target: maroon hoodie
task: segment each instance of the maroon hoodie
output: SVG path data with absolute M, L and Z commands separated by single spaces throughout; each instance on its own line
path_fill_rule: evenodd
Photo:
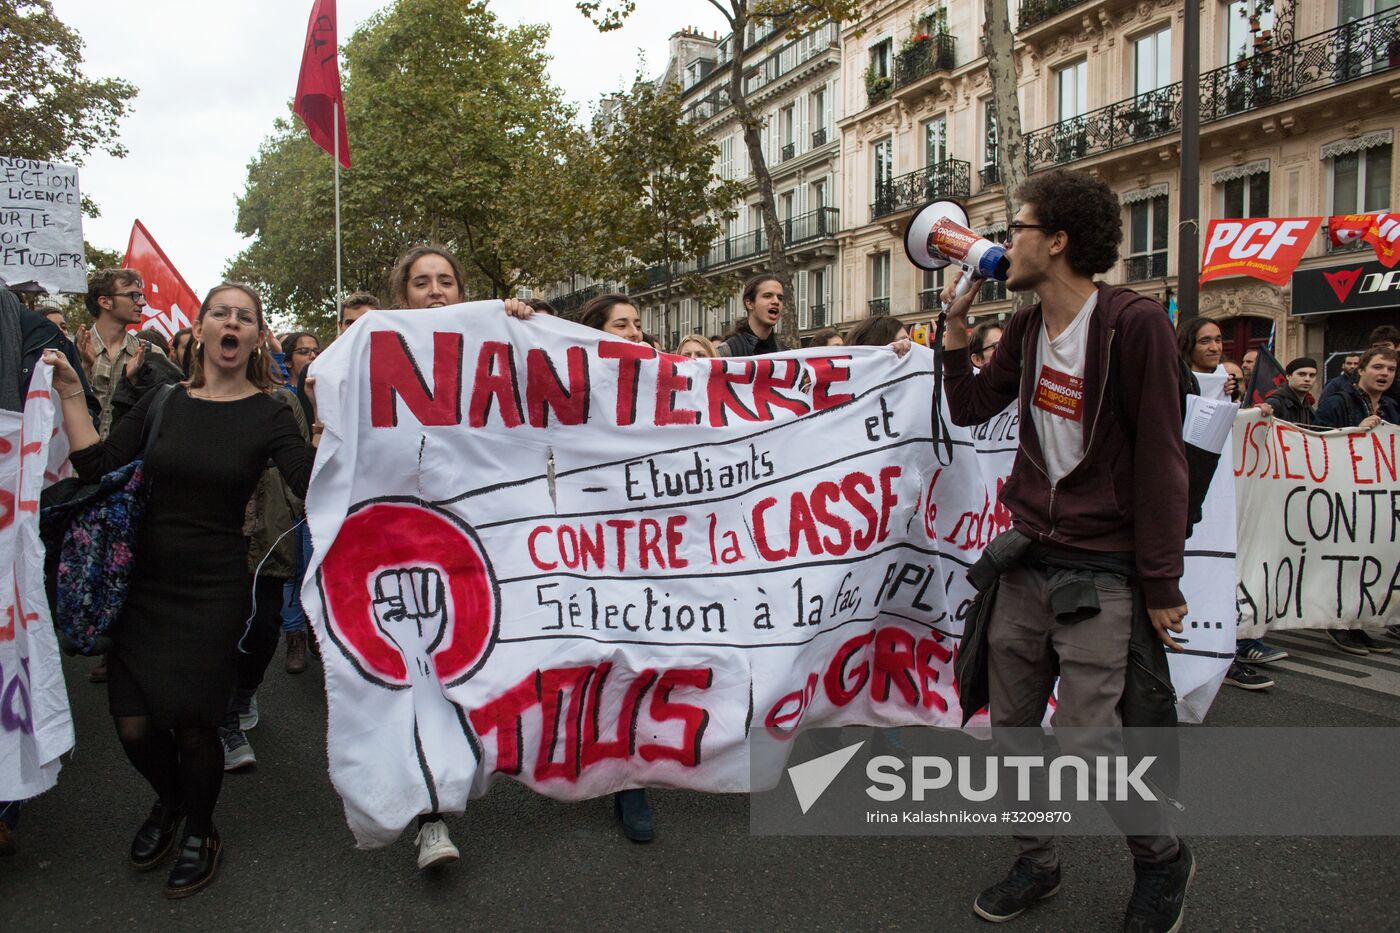
M 1040 303 L 1013 314 L 987 366 L 974 376 L 967 349 L 949 350 L 945 356 L 945 383 L 952 420 L 962 426 L 985 422 L 1019 396 L 1020 442 L 1013 468 L 1000 497 L 1019 530 L 1039 541 L 1092 551 L 1133 552 L 1148 608 L 1170 608 L 1186 604 L 1179 588 L 1187 526 L 1188 474 L 1182 435 L 1178 348 L 1170 319 L 1160 303 L 1125 288 L 1100 284 L 1087 339 L 1084 378 L 1085 453 L 1081 463 L 1052 487 L 1030 410 L 1034 378 L 1022 379 L 1022 373 L 1038 374 L 1037 345 L 1043 321 Z M 1110 385 L 1122 395 L 1116 404 L 1108 395 Z

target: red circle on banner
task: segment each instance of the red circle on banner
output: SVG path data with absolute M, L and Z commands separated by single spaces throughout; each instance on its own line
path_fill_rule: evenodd
M 500 601 L 489 562 L 472 529 L 453 515 L 415 501 L 373 500 L 351 510 L 317 572 L 325 604 L 328 629 L 366 676 L 390 686 L 406 686 L 409 682 L 405 660 L 397 646 L 387 640 L 375 624 L 372 593 L 375 577 L 384 570 L 426 566 L 440 569 L 446 579 L 446 628 L 432 655 L 437 680 L 449 685 L 466 679 L 483 664 L 496 637 Z

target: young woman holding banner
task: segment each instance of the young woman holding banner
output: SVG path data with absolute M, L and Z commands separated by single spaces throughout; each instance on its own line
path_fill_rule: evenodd
M 583 325 L 603 332 L 613 337 L 636 343 L 644 343 L 644 336 L 640 312 L 628 296 L 615 293 L 598 295 L 583 306 L 579 321 Z M 633 842 L 642 843 L 650 842 L 654 837 L 654 816 L 645 788 L 633 788 L 614 793 L 614 808 L 625 836 Z M 531 316 L 531 309 L 519 302 L 507 302 L 506 312 L 517 318 L 526 319 Z
M 159 397 L 164 399 L 158 430 L 143 468 L 150 497 L 138 540 L 135 563 L 122 616 L 112 633 L 116 648 L 109 654 L 108 699 L 119 739 L 131 763 L 156 791 L 158 800 L 131 843 L 130 862 L 139 870 L 153 869 L 178 845 L 178 854 L 164 890 L 168 898 L 193 895 L 213 880 L 221 857 L 221 841 L 211 819 L 224 774 L 223 750 L 217 732 L 233 690 L 238 651 L 250 605 L 243 524 L 245 507 L 270 459 L 297 495 L 305 494 L 314 456 L 287 406 L 272 397 L 269 353 L 261 347 L 266 326 L 259 297 L 249 286 L 225 282 L 208 293 L 197 316 L 190 378 L 167 392 L 148 392 L 102 442 L 88 417 L 78 374 L 62 354 L 46 352 L 63 405 L 63 423 L 77 474 L 89 482 L 142 456 L 148 411 Z

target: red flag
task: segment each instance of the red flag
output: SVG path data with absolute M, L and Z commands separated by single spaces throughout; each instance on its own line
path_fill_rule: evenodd
M 1216 278 L 1235 275 L 1246 275 L 1261 279 L 1277 286 L 1286 285 L 1293 271 L 1301 260 L 1322 221 L 1320 217 L 1300 218 L 1212 219 L 1207 229 L 1200 279 L 1201 284 Z
M 189 286 L 140 221 L 136 219 L 131 232 L 126 255 L 121 267 L 137 271 L 142 277 L 147 300 L 141 323 L 131 329 L 153 327 L 171 337 L 180 329 L 191 326 L 192 318 L 196 316 L 200 302 L 194 290 Z
M 347 169 L 351 166 L 339 71 L 335 0 L 315 0 L 312 7 L 294 105 L 294 112 L 302 118 L 312 140 L 328 153 L 334 154 L 333 125 L 338 122 L 339 158 L 341 166 Z
M 1363 236 L 1363 240 L 1372 246 L 1380 263 L 1387 268 L 1395 268 L 1400 262 L 1400 213 L 1380 213 L 1373 216 L 1373 221 Z

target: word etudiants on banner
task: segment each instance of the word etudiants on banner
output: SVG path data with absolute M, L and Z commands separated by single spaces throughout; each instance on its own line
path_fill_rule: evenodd
M 1286 285 L 1324 221 L 1323 217 L 1293 217 L 1287 218 L 1215 219 L 1207 226 L 1200 278 L 1202 284 L 1215 279 L 1238 275 L 1250 276 L 1280 287 Z M 1371 244 L 1380 262 L 1387 268 L 1394 268 L 1400 261 L 1400 213 L 1379 212 L 1371 214 L 1333 216 L 1326 218 L 1329 239 L 1334 246 L 1348 246 L 1363 242 Z

